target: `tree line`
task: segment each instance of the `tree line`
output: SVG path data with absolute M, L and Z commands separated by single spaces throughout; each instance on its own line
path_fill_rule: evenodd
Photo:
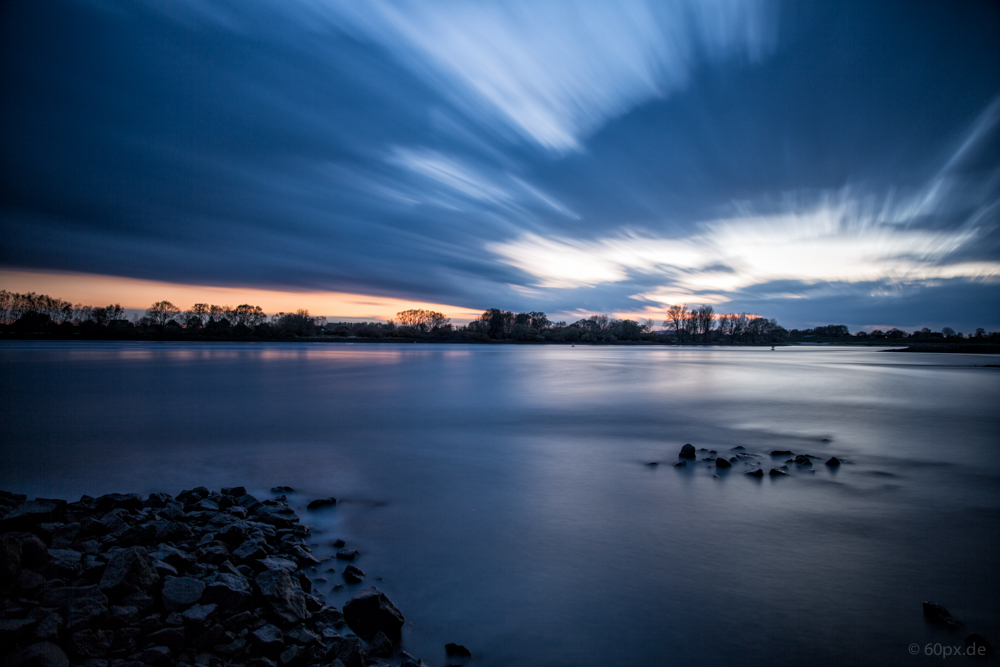
M 336 339 L 418 339 L 466 342 L 650 343 L 696 345 L 763 345 L 787 342 L 830 342 L 859 343 L 885 341 L 929 342 L 942 341 L 998 342 L 1000 335 L 980 328 L 969 337 L 946 326 L 940 333 L 926 328 L 909 333 L 899 329 L 860 331 L 852 335 L 845 324 L 787 330 L 772 319 L 746 313 L 716 314 L 712 305 L 689 306 L 685 304 L 669 306 L 660 331 L 653 320 L 620 319 L 602 313 L 571 322 L 552 322 L 543 311 L 516 312 L 490 308 L 464 326 L 456 326 L 440 312 L 422 309 L 403 310 L 387 322 L 329 322 L 304 310 L 268 315 L 258 306 L 247 304 L 232 307 L 198 302 L 185 311 L 168 301 L 157 301 L 142 313 L 128 319 L 120 303 L 97 307 L 74 304 L 42 294 L 21 294 L 0 290 L 0 332 L 14 337 L 228 339 L 236 338 L 275 339 L 330 337 Z

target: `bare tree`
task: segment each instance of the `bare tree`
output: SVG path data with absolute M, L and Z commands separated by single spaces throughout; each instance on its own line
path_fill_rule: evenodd
M 678 343 L 682 342 L 683 327 L 687 320 L 687 307 L 685 303 L 681 305 L 672 305 L 668 307 L 667 314 L 667 319 L 663 325 L 673 328 L 675 335 L 675 339 Z
M 152 323 L 158 326 L 163 326 L 174 319 L 180 313 L 180 309 L 175 306 L 169 301 L 161 301 L 153 304 L 145 313 Z
M 699 307 L 696 312 L 698 327 L 705 343 L 709 343 L 709 334 L 714 325 L 714 308 L 710 305 L 706 304 Z

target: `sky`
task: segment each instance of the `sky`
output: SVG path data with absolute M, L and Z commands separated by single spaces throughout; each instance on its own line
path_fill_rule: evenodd
M 173 295 L 181 308 L 213 298 L 332 316 L 385 319 L 409 304 L 441 310 L 460 321 L 486 308 L 539 310 L 568 321 L 594 313 L 661 320 L 668 304 L 712 304 L 717 312 L 749 312 L 775 318 L 787 328 L 839 323 L 859 328 L 1000 329 L 1000 4 L 993 2 L 790 2 L 717 0 L 545 2 L 356 2 L 324 0 L 5 1 L 0 11 L 0 287 L 98 304 L 114 300 L 133 308 Z

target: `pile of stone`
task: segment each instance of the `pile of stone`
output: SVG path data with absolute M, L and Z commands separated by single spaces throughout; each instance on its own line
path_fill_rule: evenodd
M 43 666 L 131 667 L 177 665 L 269 667 L 395 665 L 414 667 L 423 664 L 400 650 L 399 641 L 404 616 L 382 592 L 370 587 L 349 600 L 342 612 L 314 593 L 305 569 L 319 564 L 306 542 L 309 531 L 282 499 L 259 501 L 240 487 L 213 492 L 201 487 L 177 494 L 112 494 L 73 501 L 27 498 L 0 491 L 0 664 L 12 667 Z

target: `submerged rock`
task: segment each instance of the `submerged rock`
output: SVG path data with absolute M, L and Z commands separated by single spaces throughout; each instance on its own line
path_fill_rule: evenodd
M 759 478 L 763 477 L 763 473 L 762 469 L 758 468 L 753 470 L 752 470 L 745 473 L 745 474 L 750 476 Z
M 307 509 L 314 510 L 335 506 L 338 502 L 336 498 L 330 497 L 331 498 L 317 499 L 312 501 L 307 505 Z
M 680 461 L 676 462 L 672 465 L 675 467 L 684 467 L 688 464 L 687 463 L 684 459 Z
M 789 450 L 772 450 L 770 453 L 771 456 L 792 456 L 793 452 Z
M 464 646 L 453 643 L 449 643 L 445 645 L 446 654 L 450 657 L 471 657 L 472 655 L 470 651 Z
M 774 476 L 784 476 L 788 473 L 784 471 L 779 469 L 773 468 L 772 467 L 768 474 L 773 477 Z
M 958 620 L 953 617 L 944 607 L 936 603 L 925 600 L 922 604 L 924 616 L 933 623 L 950 628 L 956 628 L 962 625 Z
M 685 459 L 692 459 L 696 458 L 696 451 L 692 444 L 684 444 L 679 453 L 679 457 Z
M 722 457 L 717 457 L 715 464 L 718 469 L 722 469 L 731 468 L 732 464 L 729 461 Z
M 825 464 L 828 466 L 833 467 L 840 466 L 841 462 L 838 458 L 834 456 L 827 460 Z

